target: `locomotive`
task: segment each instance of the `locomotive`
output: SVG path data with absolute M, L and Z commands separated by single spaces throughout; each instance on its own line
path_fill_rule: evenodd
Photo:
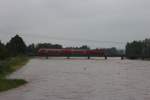
M 90 58 L 91 57 L 105 57 L 106 60 L 107 58 L 106 57 L 105 50 L 103 49 L 95 49 L 91 50 L 77 49 L 54 49 L 40 48 L 38 51 L 38 56 L 47 57 L 47 58 L 50 57 L 68 57 L 66 58 L 75 57 L 88 57 L 89 60 Z

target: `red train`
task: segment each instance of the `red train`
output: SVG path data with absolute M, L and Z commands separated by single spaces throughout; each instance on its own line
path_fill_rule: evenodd
M 83 56 L 84 57 L 85 56 L 89 58 L 90 56 L 94 57 L 98 57 L 105 56 L 105 50 L 103 49 L 87 50 L 79 49 L 50 49 L 42 48 L 38 50 L 38 55 L 40 56 L 44 56 L 49 57 L 47 56 L 56 57 L 62 57 L 60 56 L 64 57 L 62 56 L 71 57 L 82 57 Z

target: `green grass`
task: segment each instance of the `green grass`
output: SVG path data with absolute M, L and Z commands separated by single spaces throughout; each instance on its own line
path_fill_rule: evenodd
M 0 92 L 3 91 L 9 90 L 10 89 L 15 88 L 24 84 L 27 83 L 25 80 L 19 79 L 0 79 Z
M 19 69 L 28 62 L 29 58 L 25 56 L 19 56 L 15 57 L 6 59 L 8 60 L 0 61 L 0 92 L 3 91 L 8 90 L 14 88 L 15 88 L 24 84 L 27 83 L 25 80 L 19 79 L 7 79 L 6 76 Z
M 14 70 L 15 71 L 20 68 L 27 63 L 28 59 L 28 57 L 22 56 L 17 56 L 19 57 L 10 58 L 8 61 L 8 66 L 10 66 L 10 67 L 13 73 Z
M 18 57 L 7 58 L 9 59 L 0 62 L 0 78 L 8 75 L 9 74 L 10 74 L 15 71 L 22 67 L 23 66 L 28 62 L 29 58 L 25 56 L 16 56 Z

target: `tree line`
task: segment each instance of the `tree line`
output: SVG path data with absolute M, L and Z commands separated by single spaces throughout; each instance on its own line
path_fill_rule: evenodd
M 13 37 L 5 44 L 0 41 L 0 60 L 5 59 L 9 57 L 14 57 L 19 55 L 23 55 L 36 56 L 37 52 L 40 48 L 47 48 L 56 49 L 60 49 L 64 48 L 62 45 L 58 44 L 45 43 L 41 43 L 35 44 L 26 45 L 25 41 L 18 35 L 17 35 Z M 124 51 L 123 50 L 119 50 L 114 47 L 110 48 L 104 48 L 108 56 L 114 56 L 123 55 L 124 53 Z M 88 50 L 92 49 L 90 47 L 86 45 L 81 45 L 83 46 L 75 47 L 65 47 L 65 48 L 72 49 L 83 49 Z M 130 43 L 126 44 L 129 45 L 130 45 Z M 129 52 L 126 53 L 129 54 Z
M 127 43 L 126 48 L 126 57 L 131 59 L 135 59 L 142 58 L 142 59 L 146 58 L 150 58 L 150 39 L 144 39 L 146 40 L 139 41 L 135 41 Z
M 17 36 L 12 37 L 9 42 L 8 42 L 5 44 L 0 41 L 0 60 L 2 60 L 6 59 L 10 57 L 13 57 L 21 55 L 28 55 L 32 56 L 36 55 L 37 52 L 39 48 L 52 48 L 59 49 L 63 48 L 62 45 L 57 44 L 45 43 L 41 43 L 34 45 L 36 44 L 31 44 L 27 46 L 23 39 L 19 35 L 15 35 Z

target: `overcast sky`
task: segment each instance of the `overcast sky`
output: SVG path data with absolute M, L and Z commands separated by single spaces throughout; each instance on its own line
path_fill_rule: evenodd
M 150 0 L 0 0 L 0 38 L 3 42 L 7 42 L 11 37 L 18 33 L 23 37 L 27 44 L 34 42 L 34 43 L 43 42 L 60 43 L 66 46 L 71 46 L 71 45 L 75 46 L 85 44 L 89 45 L 93 47 L 110 47 L 108 46 L 124 47 L 124 44 L 116 43 L 109 43 L 95 42 L 98 41 L 108 41 L 125 42 L 135 40 L 139 40 L 150 37 Z M 69 40 L 73 39 L 73 41 Z

